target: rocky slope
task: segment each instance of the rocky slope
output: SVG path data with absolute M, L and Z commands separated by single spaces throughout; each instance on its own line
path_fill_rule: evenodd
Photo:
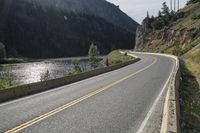
M 144 20 L 142 25 L 137 29 L 136 38 L 136 44 L 135 49 L 138 50 L 144 51 L 161 52 L 166 52 L 170 53 L 174 51 L 178 47 L 179 49 L 183 49 L 187 47 L 192 42 L 200 36 L 200 2 L 196 1 L 198 2 L 192 3 L 191 3 L 184 8 L 175 13 L 173 13 L 169 16 L 168 21 L 165 20 L 166 16 L 157 17 L 153 17 L 148 20 L 150 21 L 147 25 L 147 21 Z

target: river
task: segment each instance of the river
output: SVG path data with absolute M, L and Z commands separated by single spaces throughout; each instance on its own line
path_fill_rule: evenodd
M 37 62 L 25 63 L 14 64 L 4 65 L 0 65 L 0 76 L 2 79 L 3 73 L 5 73 L 9 69 L 12 74 L 13 72 L 14 78 L 14 82 L 18 84 L 18 85 L 31 83 L 40 81 L 40 75 L 48 70 L 49 71 L 52 78 L 56 78 L 63 77 L 65 73 L 71 72 L 74 70 L 73 63 L 72 65 L 72 60 L 76 59 L 80 59 L 80 63 L 81 67 L 85 70 L 90 70 L 91 68 L 88 62 L 88 61 L 87 57 L 79 57 L 75 58 L 67 58 L 51 59 L 41 60 Z

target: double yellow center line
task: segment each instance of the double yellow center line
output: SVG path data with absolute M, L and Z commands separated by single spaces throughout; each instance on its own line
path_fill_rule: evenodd
M 147 69 L 157 62 L 157 60 L 154 56 L 153 58 L 154 59 L 153 62 L 151 64 L 139 70 L 124 77 L 105 86 L 94 91 L 79 98 L 70 102 L 65 104 L 65 105 L 59 107 L 49 112 L 39 116 L 18 126 L 12 129 L 5 132 L 6 133 L 15 133 L 20 131 L 43 120 L 48 118 L 49 117 L 54 115 L 66 109 L 83 101 L 89 98 L 98 94 L 99 93 L 112 87 L 137 74 Z

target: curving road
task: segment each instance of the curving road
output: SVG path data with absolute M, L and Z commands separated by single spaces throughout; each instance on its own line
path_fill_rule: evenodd
M 152 55 L 134 54 L 142 58 L 139 62 L 108 73 L 97 76 L 72 84 L 61 87 L 48 91 L 19 99 L 0 104 L 0 132 L 18 132 L 51 133 L 63 132 L 64 133 L 122 133 L 137 132 L 150 109 L 162 90 L 172 71 L 175 61 L 171 58 L 162 56 Z

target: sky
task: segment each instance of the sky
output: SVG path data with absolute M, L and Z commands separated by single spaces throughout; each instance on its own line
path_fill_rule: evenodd
M 120 9 L 128 15 L 133 19 L 139 23 L 141 23 L 144 18 L 147 14 L 147 11 L 149 11 L 149 14 L 152 15 L 157 16 L 158 12 L 161 8 L 162 7 L 162 3 L 166 1 L 169 7 L 170 1 L 171 0 L 106 0 L 116 5 L 119 5 Z M 179 0 L 180 2 L 180 8 L 184 7 L 186 3 L 189 0 Z

